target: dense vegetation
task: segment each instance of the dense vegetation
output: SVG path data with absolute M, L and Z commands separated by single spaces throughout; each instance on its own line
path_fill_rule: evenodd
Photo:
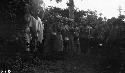
M 88 11 L 81 10 L 81 11 L 76 9 L 74 13 L 75 17 L 74 22 L 75 20 L 74 24 L 71 20 L 68 19 L 69 15 L 69 10 L 67 9 L 62 9 L 54 7 L 50 7 L 45 10 L 44 17 L 42 17 L 42 13 L 39 14 L 39 16 L 42 20 L 45 26 L 44 34 L 45 38 L 50 31 L 48 28 L 50 28 L 54 29 L 56 25 L 56 30 L 53 31 L 60 31 L 64 34 L 62 35 L 66 35 L 69 33 L 70 33 L 69 35 L 77 35 L 72 32 L 75 32 L 79 34 L 79 37 L 83 37 L 86 39 L 93 38 L 99 42 L 101 43 L 105 43 L 107 47 L 107 43 L 109 45 L 108 47 L 114 44 L 122 46 L 120 44 L 125 42 L 120 40 L 124 40 L 124 32 L 125 22 L 123 21 L 124 17 L 124 15 L 119 16 L 118 18 L 113 17 L 110 19 L 106 19 L 104 16 L 104 18 L 98 15 L 97 16 L 97 11 L 93 11 L 87 10 Z M 2 1 L 0 10 L 0 14 L 2 15 L 0 18 L 1 22 L 0 23 L 1 23 L 0 27 L 1 25 L 0 31 L 1 29 L 1 37 L 5 39 L 9 39 L 7 38 L 13 39 L 16 37 L 23 38 L 20 36 L 24 36 L 24 31 L 26 23 L 24 17 L 24 16 L 26 12 L 26 6 L 25 8 L 26 3 L 29 4 L 30 4 L 30 1 L 20 0 L 21 1 L 16 0 L 13 0 L 9 1 Z M 68 31 L 69 30 L 71 30 L 66 33 L 64 32 L 68 30 L 64 27 L 66 26 L 64 25 L 68 25 L 69 26 Z M 25 41 L 21 39 L 20 39 L 23 43 Z M 57 30 L 60 29 L 62 30 Z M 112 47 L 114 47 L 113 45 Z M 35 10 L 35 7 L 34 8 Z M 74 26 L 71 26 L 72 25 Z
M 67 9 L 62 9 L 54 7 L 47 8 L 45 11 L 44 17 L 42 17 L 42 12 L 38 15 L 42 20 L 45 26 L 44 34 L 44 38 L 48 40 L 51 40 L 47 38 L 52 34 L 50 34 L 52 31 L 60 33 L 65 37 L 65 36 L 81 38 L 85 40 L 81 42 L 85 45 L 81 46 L 88 49 L 92 52 L 87 56 L 83 56 L 82 51 L 81 55 L 77 56 L 73 56 L 68 54 L 63 54 L 64 56 L 57 54 L 55 55 L 49 55 L 49 60 L 47 60 L 45 56 L 39 55 L 35 56 L 24 51 L 26 47 L 24 38 L 26 22 L 24 18 L 26 11 L 25 4 L 30 4 L 30 0 L 2 0 L 0 3 L 0 16 L 1 14 L 0 21 L 0 70 L 9 69 L 14 73 L 44 73 L 74 73 L 72 72 L 79 73 L 87 72 L 94 73 L 100 73 L 104 71 L 105 73 L 109 73 L 113 72 L 116 73 L 124 71 L 125 47 L 124 48 L 125 38 L 125 22 L 122 20 L 125 19 L 124 15 L 120 15 L 118 18 L 112 17 L 111 19 L 107 19 L 102 17 L 97 14 L 97 11 L 93 11 L 89 10 L 86 11 L 82 10 L 81 11 L 76 9 L 74 13 L 75 16 L 74 23 L 69 19 L 69 10 Z M 6 49 L 10 52 L 5 54 L 9 56 L 4 56 L 6 55 L 2 54 L 6 52 L 5 48 Z M 43 43 L 48 45 L 43 48 L 50 46 L 51 45 L 46 42 L 45 42 Z M 104 60 L 102 56 L 106 56 L 108 59 Z M 21 56 L 20 53 L 18 53 L 14 56 L 16 52 L 20 52 L 21 52 Z M 64 27 L 68 25 L 70 27 Z M 54 59 L 53 60 L 50 61 L 50 59 Z M 56 1 L 60 1 L 62 0 L 58 0 Z M 11 53 L 11 57 L 10 55 L 9 53 Z M 56 56 L 58 55 L 58 59 Z

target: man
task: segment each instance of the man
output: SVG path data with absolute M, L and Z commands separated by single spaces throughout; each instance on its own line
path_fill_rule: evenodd
M 26 42 L 27 48 L 26 46 L 26 51 L 30 51 L 30 40 L 31 38 L 30 33 L 30 29 L 27 25 L 26 27 L 26 31 L 25 29 L 26 33 L 25 36 L 26 34 Z
M 32 39 L 34 43 L 34 49 L 35 47 L 34 52 L 37 50 L 37 44 L 38 46 L 37 42 L 39 42 L 39 44 L 42 44 L 43 36 L 44 24 L 42 24 L 41 20 L 38 16 L 37 14 L 36 16 L 32 17 L 34 16 L 31 16 L 31 20 L 29 26 L 31 30 L 32 38 L 34 39 Z M 39 11 L 38 9 L 38 13 L 39 15 Z
M 42 43 L 43 37 L 44 24 L 42 24 L 41 20 L 38 16 L 38 40 L 41 44 Z
M 34 6 L 26 5 L 27 9 L 27 13 L 26 16 L 28 28 L 30 29 L 31 38 L 32 38 L 30 42 L 30 46 L 32 47 L 30 47 L 33 51 L 33 52 L 37 51 L 37 47 L 38 43 L 37 42 L 43 43 L 42 42 L 43 38 L 43 34 L 44 26 L 41 21 L 41 20 L 38 16 L 40 12 L 40 8 L 39 10 L 40 6 L 38 8 L 34 9 L 33 8 L 33 12 L 31 8 L 32 7 Z M 27 28 L 26 27 L 26 29 L 27 29 Z

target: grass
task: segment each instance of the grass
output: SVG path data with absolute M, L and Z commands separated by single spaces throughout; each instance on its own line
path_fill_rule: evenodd
M 92 56 L 71 56 L 65 55 L 65 59 L 57 59 L 59 60 L 55 59 L 51 60 L 52 59 L 44 59 L 40 57 L 42 56 L 26 55 L 20 56 L 14 55 L 16 56 L 1 56 L 0 59 L 0 64 L 1 66 L 0 67 L 5 67 L 1 65 L 2 63 L 3 65 L 8 66 L 5 69 L 6 70 L 10 69 L 12 73 L 101 73 L 101 70 L 100 59 L 96 57 Z M 104 63 L 102 59 L 101 61 L 105 64 L 105 61 Z M 1 68 L 2 69 L 3 69 L 5 68 Z M 108 71 L 107 73 L 109 73 Z
M 94 63 L 94 59 L 92 63 L 91 61 L 88 58 L 78 59 L 78 57 L 75 58 L 67 57 L 67 59 L 63 60 L 50 60 L 40 59 L 40 57 L 36 56 L 32 57 L 34 56 L 28 57 L 30 56 L 23 58 L 25 57 L 17 56 L 10 56 L 12 57 L 8 56 L 3 56 L 2 58 L 1 56 L 0 62 L 1 64 L 5 63 L 7 65 L 8 63 L 8 67 L 6 67 L 6 69 L 10 69 L 12 73 L 81 73 L 85 72 L 88 73 L 86 72 L 91 73 L 96 73 L 96 69 L 94 65 L 97 65 L 95 64 L 91 64 Z M 91 63 L 89 63 L 90 61 Z

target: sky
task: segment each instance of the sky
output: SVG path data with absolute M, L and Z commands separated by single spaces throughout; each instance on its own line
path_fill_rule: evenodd
M 75 8 L 77 8 L 81 10 L 87 10 L 88 9 L 93 10 L 97 10 L 98 14 L 100 13 L 104 14 L 101 16 L 109 18 L 113 17 L 117 17 L 119 14 L 119 13 L 118 9 L 120 5 L 122 9 L 122 14 L 125 15 L 125 0 L 74 0 L 75 6 Z M 54 6 L 62 8 L 66 8 L 67 7 L 66 2 L 67 4 L 68 0 L 62 0 L 62 2 L 57 4 L 55 1 L 56 0 L 52 0 L 50 3 L 50 0 L 44 0 L 44 2 L 47 8 L 47 6 Z

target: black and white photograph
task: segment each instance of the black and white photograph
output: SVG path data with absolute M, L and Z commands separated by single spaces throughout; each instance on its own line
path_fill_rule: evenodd
M 125 73 L 125 0 L 0 0 L 0 73 Z

